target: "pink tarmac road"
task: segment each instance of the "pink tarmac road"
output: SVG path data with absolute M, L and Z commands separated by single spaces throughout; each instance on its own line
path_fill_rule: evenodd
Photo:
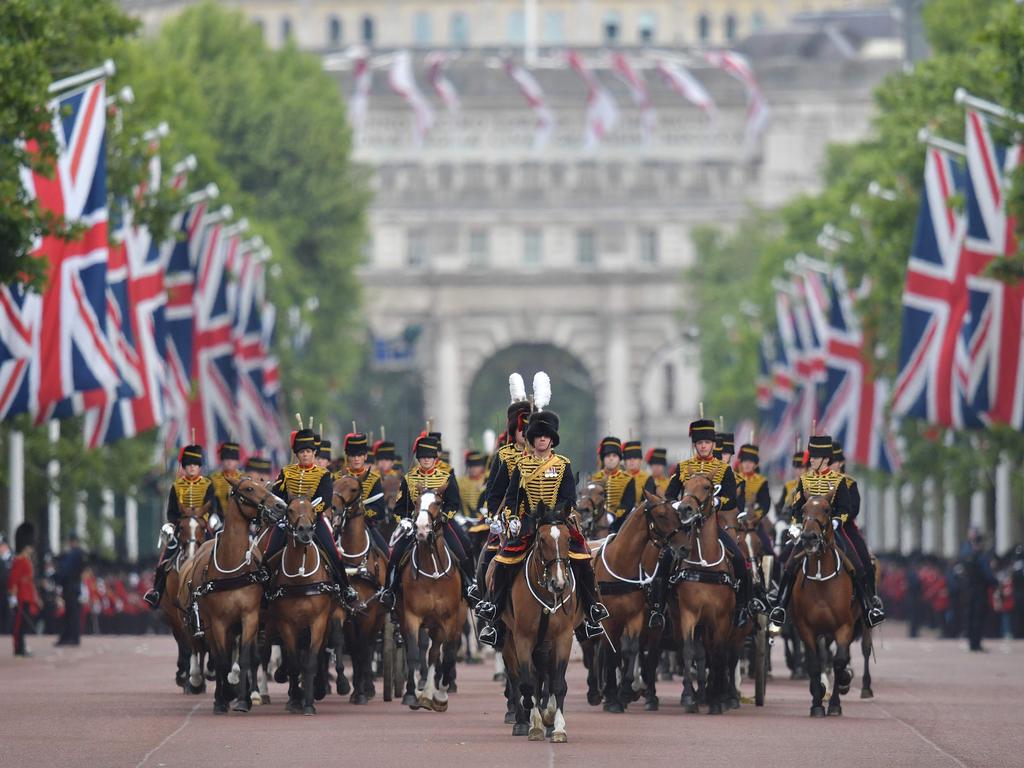
M 53 648 L 51 638 L 33 638 L 34 658 L 0 657 L 0 766 L 192 767 L 269 766 L 275 768 L 342 765 L 488 768 L 501 764 L 526 768 L 560 766 L 685 766 L 867 768 L 974 766 L 993 768 L 1024 766 L 1024 642 L 989 642 L 987 654 L 968 654 L 960 641 L 906 640 L 895 623 L 878 637 L 873 700 L 859 699 L 859 674 L 840 718 L 810 720 L 807 682 L 772 679 L 765 708 L 748 705 L 720 717 L 684 714 L 678 704 L 679 682 L 660 683 L 661 711 L 649 714 L 634 704 L 626 714 L 612 715 L 586 705 L 583 668 L 572 664 L 566 713 L 569 744 L 530 743 L 502 723 L 504 704 L 490 664 L 459 667 L 460 691 L 452 696 L 448 713 L 414 711 L 377 699 L 360 708 L 333 694 L 318 705 L 319 715 L 308 717 L 284 713 L 284 686 L 271 685 L 272 703 L 242 714 L 213 717 L 211 695 L 186 697 L 172 684 L 174 651 L 169 637 L 86 637 L 81 648 Z M 775 648 L 775 670 L 782 670 L 781 648 Z

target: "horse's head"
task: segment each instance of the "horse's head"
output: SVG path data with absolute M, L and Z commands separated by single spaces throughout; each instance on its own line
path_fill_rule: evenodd
M 436 533 L 442 522 L 441 510 L 442 500 L 448 483 L 436 489 L 429 489 L 421 487 L 419 497 L 419 508 L 415 522 L 416 530 L 415 536 L 418 542 L 433 542 Z
M 199 545 L 205 540 L 208 529 L 208 521 L 211 505 L 207 503 L 200 507 L 190 507 L 183 510 L 182 515 L 177 525 L 177 536 L 189 558 L 193 557 Z
M 399 493 L 401 488 L 401 477 L 396 474 L 389 474 L 382 477 L 381 481 L 381 485 L 384 496 L 385 505 L 387 509 L 393 510 L 397 502 Z
M 576 510 L 581 522 L 581 531 L 588 537 L 594 535 L 600 526 L 601 518 L 606 514 L 605 505 L 605 489 L 602 483 L 587 480 L 580 491 L 576 506 Z
M 568 556 L 570 531 L 568 524 L 567 511 L 560 504 L 550 509 L 541 503 L 533 514 L 537 527 L 534 545 L 535 554 L 542 566 L 542 580 L 544 588 L 557 597 L 563 593 L 568 585 L 568 576 L 570 565 Z
M 335 513 L 333 520 L 335 529 L 341 529 L 347 520 L 361 515 L 365 511 L 361 503 L 361 494 L 362 486 L 358 478 L 347 474 L 340 477 L 334 482 L 332 492 L 333 506 Z
M 251 522 L 260 517 L 270 524 L 278 522 L 284 515 L 286 511 L 286 503 L 272 492 L 269 485 L 261 483 L 249 476 L 244 476 L 237 480 L 227 479 L 231 489 L 228 496 L 235 501 L 240 514 L 247 520 Z
M 670 547 L 677 555 L 689 553 L 688 539 L 686 535 L 688 524 L 685 520 L 682 508 L 655 494 L 645 491 L 645 500 L 642 505 L 648 526 L 648 535 L 654 545 L 659 548 Z
M 803 527 L 800 537 L 806 552 L 814 554 L 820 552 L 823 545 L 831 545 L 833 540 L 832 511 L 832 495 L 826 496 L 816 495 L 810 497 L 803 506 Z
M 720 489 L 718 485 L 714 484 L 709 476 L 699 472 L 687 479 L 683 485 L 682 497 L 675 505 L 681 513 L 682 524 L 687 527 L 694 525 L 700 528 L 703 523 L 717 509 L 717 501 L 716 496 Z
M 305 547 L 313 542 L 317 514 L 311 501 L 305 497 L 300 496 L 293 499 L 287 506 L 287 528 L 296 544 Z

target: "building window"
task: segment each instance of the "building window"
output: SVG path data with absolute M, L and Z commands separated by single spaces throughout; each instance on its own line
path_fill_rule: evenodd
M 766 19 L 764 13 L 760 11 L 754 11 L 751 22 L 753 31 L 757 32 L 765 28 L 766 24 Z
M 708 42 L 710 35 L 710 18 L 705 14 L 701 14 L 698 19 L 698 38 L 701 43 L 705 43 Z
M 539 266 L 543 260 L 543 249 L 542 232 L 538 229 L 531 228 L 524 231 L 523 242 L 523 263 L 527 266 Z
M 576 240 L 576 259 L 578 264 L 584 266 L 592 266 L 596 264 L 596 253 L 595 234 L 592 229 L 582 229 L 577 231 Z
M 487 230 L 483 229 L 472 229 L 469 234 L 469 248 L 470 266 L 479 268 L 488 266 L 490 258 L 490 249 L 489 234 Z
M 335 47 L 339 46 L 342 42 L 342 21 L 336 16 L 331 16 L 328 21 L 328 42 L 330 46 Z
M 614 11 L 610 11 L 605 15 L 603 23 L 603 37 L 605 44 L 612 45 L 617 44 L 619 40 L 621 23 L 619 14 Z
M 423 228 L 410 229 L 407 238 L 407 251 L 406 256 L 407 266 L 414 269 L 419 269 L 425 267 L 427 260 L 427 239 L 426 232 Z
M 525 41 L 525 19 L 523 11 L 514 11 L 509 14 L 507 25 L 507 42 L 511 44 L 515 44 L 522 45 Z
M 650 12 L 644 12 L 640 14 L 638 21 L 638 41 L 645 46 L 655 42 L 656 22 L 656 17 L 654 13 Z
M 292 34 L 293 32 L 291 18 L 286 16 L 282 18 L 280 23 L 281 41 L 285 43 L 292 39 Z
M 414 25 L 413 36 L 414 44 L 419 47 L 425 47 L 431 44 L 432 34 L 432 22 L 431 15 L 427 12 L 421 11 L 414 14 Z
M 675 367 L 670 363 L 666 363 L 663 368 L 664 406 L 664 413 L 673 413 L 675 410 Z
M 564 14 L 560 11 L 546 11 L 543 18 L 542 43 L 550 45 L 559 45 L 564 44 L 565 37 L 564 22 Z
M 469 30 L 467 17 L 465 13 L 461 12 L 456 12 L 451 15 L 450 22 L 450 35 L 452 45 L 458 47 L 467 47 L 469 44 Z
M 374 43 L 375 27 L 373 16 L 364 16 L 362 19 L 362 42 L 367 45 L 371 45 Z
M 728 14 L 725 19 L 725 36 L 727 41 L 731 42 L 736 39 L 737 31 L 737 20 L 735 14 Z
M 640 259 L 643 264 L 652 265 L 657 264 L 659 260 L 659 242 L 658 231 L 653 228 L 642 228 L 639 234 L 639 243 Z

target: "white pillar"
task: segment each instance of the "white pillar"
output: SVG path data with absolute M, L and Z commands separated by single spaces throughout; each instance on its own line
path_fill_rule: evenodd
M 943 548 L 942 555 L 946 558 L 956 556 L 958 544 L 957 527 L 957 500 L 954 495 L 947 493 L 944 503 L 943 536 Z
M 862 506 L 861 516 L 869 548 L 872 552 L 881 550 L 881 537 L 882 523 L 884 514 L 882 489 L 874 484 L 866 486 L 866 504 Z
M 1001 553 L 1013 546 L 1012 502 L 1011 463 L 1009 458 L 1006 454 L 1002 454 L 997 465 L 996 476 L 995 519 L 996 527 L 994 539 L 995 551 Z
M 888 552 L 897 551 L 899 542 L 899 507 L 897 501 L 897 487 L 892 483 L 886 489 L 884 495 L 884 506 L 885 510 L 883 522 L 883 532 L 884 550 Z
M 101 544 L 104 551 L 111 555 L 115 554 L 115 547 L 114 526 L 115 512 L 114 508 L 115 498 L 112 489 L 106 488 L 101 491 L 101 509 L 102 525 Z
M 436 418 L 435 430 L 441 431 L 444 448 L 450 453 L 452 466 L 458 474 L 463 470 L 462 454 L 465 448 L 465 419 L 464 406 L 465 400 L 461 372 L 461 364 L 455 320 L 446 320 L 441 323 L 436 362 L 437 368 L 437 414 L 427 414 Z
M 920 531 L 921 535 L 921 541 L 917 542 L 918 549 L 925 553 L 931 553 L 931 544 L 933 540 L 934 527 L 942 511 L 937 496 L 937 485 L 934 478 L 928 478 L 924 485 L 925 503 Z
M 910 484 L 905 484 L 901 491 L 900 513 L 897 526 L 897 538 L 899 551 L 903 554 L 909 554 L 914 548 L 914 527 L 911 515 L 904 512 L 915 502 L 914 487 Z
M 135 495 L 137 489 L 131 488 L 125 500 L 125 530 L 126 550 L 127 560 L 134 563 L 138 561 L 139 557 L 138 509 L 138 504 Z
M 88 512 L 86 504 L 87 498 L 87 493 L 81 490 L 78 495 L 75 507 L 75 527 L 79 536 L 82 541 L 89 541 L 88 534 L 87 516 Z
M 8 471 L 8 533 L 13 539 L 16 529 L 25 520 L 24 503 L 24 435 L 21 431 L 13 430 L 8 433 L 9 466 Z
M 60 551 L 61 533 L 60 528 L 61 524 L 59 488 L 60 462 L 55 458 L 51 458 L 47 465 L 47 475 L 49 483 L 47 509 L 49 540 L 49 547 L 51 552 L 56 553 Z M 53 456 L 56 452 L 56 446 L 60 436 L 60 421 L 53 419 L 48 422 L 48 436 Z
M 970 503 L 970 525 L 977 528 L 984 533 L 988 533 L 987 528 L 986 501 L 984 490 L 976 490 L 971 494 Z

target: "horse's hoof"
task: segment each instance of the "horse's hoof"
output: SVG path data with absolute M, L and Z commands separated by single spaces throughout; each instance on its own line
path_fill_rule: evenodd
M 552 733 L 551 738 L 551 743 L 567 743 L 567 737 L 565 731 L 557 731 Z
M 198 695 L 202 694 L 206 692 L 206 685 L 205 681 L 197 686 L 190 684 L 186 692 L 194 695 Z
M 545 736 L 544 729 L 540 728 L 530 727 L 528 731 L 528 741 L 545 741 Z
M 317 701 L 322 701 L 328 695 L 328 685 L 326 681 L 319 681 L 315 683 L 314 694 L 314 699 Z
M 361 693 L 353 692 L 350 697 L 350 703 L 354 705 L 364 705 L 368 704 L 368 699 L 365 695 Z
M 673 673 L 669 672 L 661 672 L 658 679 L 663 682 L 672 681 L 674 677 Z
M 728 708 L 732 710 L 736 710 L 740 709 L 741 704 L 739 699 L 735 697 L 730 697 L 727 702 Z
M 372 699 L 376 697 L 376 690 L 375 686 L 371 683 L 367 692 L 366 693 L 367 699 Z
M 448 700 L 442 701 L 435 699 L 431 703 L 431 708 L 436 712 L 446 712 L 448 708 Z
M 683 706 L 684 713 L 691 714 L 699 714 L 699 706 L 695 703 L 685 704 Z
M 294 714 L 299 714 L 303 712 L 303 706 L 301 701 L 297 700 L 289 700 L 286 706 L 286 712 Z
M 604 712 L 617 713 L 622 713 L 626 710 L 620 702 L 606 701 L 603 708 Z
M 261 695 L 260 697 L 259 693 L 254 691 L 250 696 L 250 702 L 252 706 L 261 706 L 262 702 Z
M 721 704 L 717 703 L 708 704 L 708 708 L 707 715 L 719 715 L 723 714 L 723 709 Z
M 348 696 L 351 692 L 351 685 L 347 678 L 343 675 L 339 674 L 336 685 L 336 693 L 341 696 Z
M 425 688 L 426 684 L 426 680 L 422 679 L 417 682 L 417 691 L 423 691 Z
M 457 682 L 453 679 L 448 686 L 448 693 L 450 694 L 458 692 Z
M 514 712 L 506 712 L 504 718 L 504 724 L 509 725 L 514 725 L 516 722 L 516 716 Z
M 827 711 L 827 716 L 835 716 L 837 717 L 842 716 L 842 709 L 841 705 L 837 704 L 834 705 L 830 704 Z
M 873 690 L 870 688 L 864 688 L 861 690 L 860 699 L 873 699 Z
M 287 670 L 283 664 L 275 670 L 273 679 L 276 683 L 281 684 L 285 684 L 288 680 L 288 674 Z
M 308 706 L 303 706 L 302 711 L 303 715 L 314 715 L 317 713 L 314 705 L 306 705 Z
M 251 699 L 243 698 L 236 701 L 232 708 L 236 712 L 248 712 L 252 709 L 252 704 Z
M 545 739 L 549 739 L 552 737 L 554 730 L 553 726 L 545 725 Z
M 652 697 L 654 698 L 646 699 L 644 707 L 645 711 L 659 711 L 659 699 L 656 697 Z
M 215 701 L 213 705 L 213 714 L 217 715 L 224 714 L 228 714 L 228 704 L 225 702 L 219 702 Z
M 212 672 L 208 671 L 204 675 L 205 680 L 211 682 L 216 682 L 216 674 Z
M 418 708 L 418 701 L 415 695 L 410 693 L 406 693 L 403 697 L 402 701 L 402 705 L 407 706 L 413 709 Z
M 603 697 L 600 692 L 594 692 L 588 691 L 587 696 L 587 700 L 589 705 L 594 706 L 601 704 Z
M 822 706 L 812 706 L 810 712 L 810 716 L 813 718 L 822 718 L 826 717 L 825 708 Z
M 260 699 L 262 704 L 266 705 L 271 703 L 271 698 L 269 694 L 261 694 Z
M 514 736 L 526 736 L 530 732 L 530 728 L 528 724 L 520 723 L 513 723 L 512 734 Z

